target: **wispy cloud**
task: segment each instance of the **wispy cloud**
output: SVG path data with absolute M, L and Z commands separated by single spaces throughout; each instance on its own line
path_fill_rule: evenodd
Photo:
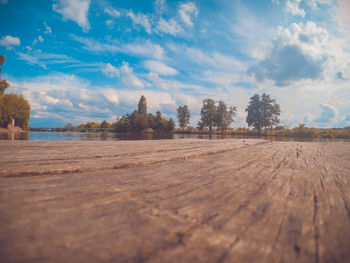
M 198 10 L 193 2 L 187 2 L 189 3 L 184 3 L 180 4 L 178 11 L 181 19 L 186 25 L 191 27 L 195 24 L 193 24 L 193 20 L 198 14 Z

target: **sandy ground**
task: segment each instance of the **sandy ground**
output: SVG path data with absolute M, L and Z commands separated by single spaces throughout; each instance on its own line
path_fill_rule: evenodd
M 350 262 L 350 143 L 342 142 L 313 143 L 273 142 L 259 140 L 164 140 L 158 141 L 70 142 L 0 141 L 0 262 L 265 262 Z

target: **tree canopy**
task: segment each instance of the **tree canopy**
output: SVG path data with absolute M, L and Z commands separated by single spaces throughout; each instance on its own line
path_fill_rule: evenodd
M 138 109 L 137 113 L 139 114 L 143 114 L 147 115 L 147 104 L 146 97 L 143 95 L 142 95 L 139 101 L 138 105 Z
M 211 99 L 205 99 L 202 106 L 201 113 L 201 118 L 198 124 L 198 128 L 200 129 L 208 127 L 209 129 L 209 133 L 211 136 L 213 127 L 219 128 L 222 132 L 228 128 L 230 124 L 234 121 L 233 118 L 236 114 L 236 107 L 230 107 L 228 108 L 225 102 L 221 101 L 218 102 L 218 105 L 216 105 L 215 101 Z
M 8 124 L 12 123 L 12 119 L 15 119 L 15 125 L 25 129 L 29 127 L 30 111 L 30 106 L 28 102 L 22 95 L 10 94 L 5 94 L 0 97 L 0 122 L 3 127 L 7 127 Z
M 182 129 L 186 129 L 184 128 L 189 124 L 190 120 L 190 113 L 187 105 L 183 105 L 185 106 L 179 106 L 177 109 L 177 117 L 179 125 Z
M 275 99 L 270 98 L 270 96 L 264 93 L 260 96 L 257 94 L 251 97 L 248 105 L 245 111 L 247 112 L 246 122 L 247 122 L 249 127 L 252 126 L 258 131 L 259 135 L 262 128 L 265 127 L 265 129 L 270 126 L 272 130 L 273 125 L 277 125 L 279 123 L 280 107 L 278 103 L 277 103 Z
M 233 119 L 236 114 L 237 110 L 236 107 L 230 107 L 228 108 L 225 102 L 221 101 L 220 100 L 217 107 L 216 118 L 216 124 L 217 128 L 221 130 L 221 133 L 223 133 L 223 131 L 227 129 L 234 120 Z
M 139 101 L 138 105 L 138 109 L 133 111 L 131 114 L 127 114 L 118 118 L 117 122 L 113 124 L 113 130 L 116 132 L 142 132 L 148 130 L 146 129 L 151 129 L 156 132 L 169 132 L 174 129 L 175 125 L 174 121 L 172 119 L 168 120 L 162 116 L 161 112 L 157 111 L 155 116 L 151 113 L 147 113 L 147 104 L 146 97 L 142 95 Z

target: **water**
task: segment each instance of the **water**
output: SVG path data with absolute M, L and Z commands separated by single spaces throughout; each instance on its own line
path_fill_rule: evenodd
M 0 140 L 25 140 L 48 141 L 70 141 L 68 140 L 77 141 L 105 141 L 128 140 L 149 140 L 172 139 L 209 139 L 209 135 L 203 134 L 131 134 L 109 133 L 69 132 L 28 132 L 24 133 L 21 133 L 9 135 L 0 133 Z M 211 139 L 266 139 L 274 141 L 336 141 L 333 139 L 294 138 L 280 137 L 253 136 L 231 135 L 213 135 Z

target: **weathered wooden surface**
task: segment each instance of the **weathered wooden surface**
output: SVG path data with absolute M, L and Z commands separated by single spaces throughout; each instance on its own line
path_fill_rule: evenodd
M 283 143 L 258 140 L 167 140 L 163 141 L 75 142 L 0 141 L 0 262 L 270 262 L 350 262 L 350 143 L 339 142 L 327 143 Z

